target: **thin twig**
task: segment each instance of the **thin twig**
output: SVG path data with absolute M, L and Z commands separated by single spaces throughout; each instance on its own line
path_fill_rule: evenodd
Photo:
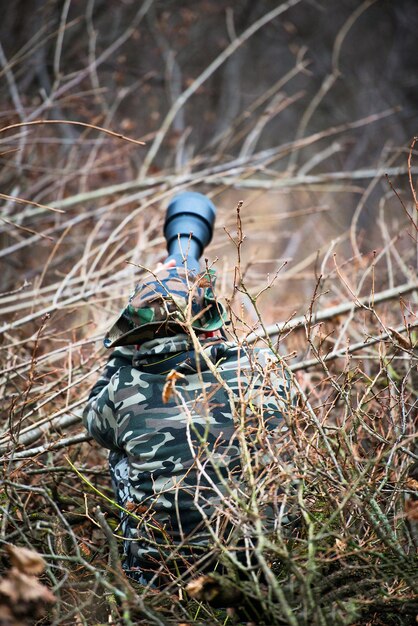
M 26 121 L 15 124 L 9 125 L 0 129 L 0 133 L 25 126 L 52 124 L 75 125 L 96 130 L 122 140 L 139 145 L 147 145 L 142 141 L 133 139 L 124 135 L 96 125 L 73 120 L 40 120 Z
M 370 296 L 359 298 L 357 302 L 345 302 L 318 312 L 312 315 L 312 324 L 313 324 L 336 317 L 342 314 L 349 313 L 364 306 L 369 306 Z M 414 283 L 407 283 L 397 287 L 385 290 L 374 294 L 373 301 L 376 304 L 393 299 L 397 298 L 402 295 L 418 290 L 418 284 Z M 305 327 L 307 317 L 303 315 L 284 322 L 266 326 L 266 332 L 271 338 L 283 332 Z M 258 331 L 248 336 L 247 341 L 251 343 L 266 336 L 263 331 Z
M 418 327 L 418 322 L 409 324 L 407 328 L 403 325 L 397 327 L 388 332 L 384 332 L 378 337 L 365 340 L 330 353 L 320 358 L 323 362 L 327 362 L 347 356 L 359 350 L 373 346 L 388 339 L 395 343 L 399 341 L 396 335 L 402 333 L 407 333 L 412 329 Z M 294 372 L 308 369 L 315 366 L 320 365 L 318 358 L 313 358 L 311 359 L 307 359 L 289 366 L 289 369 Z

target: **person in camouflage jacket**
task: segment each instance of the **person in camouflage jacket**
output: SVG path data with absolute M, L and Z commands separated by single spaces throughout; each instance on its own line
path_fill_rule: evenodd
M 256 434 L 261 422 L 268 431 L 286 430 L 281 414 L 287 405 L 288 383 L 277 374 L 277 361 L 269 350 L 243 348 L 226 340 L 220 330 L 227 319 L 225 311 L 214 295 L 214 273 L 208 271 L 198 278 L 179 267 L 164 267 L 160 274 L 138 285 L 122 313 L 105 338 L 105 345 L 114 349 L 103 374 L 91 391 L 83 419 L 88 431 L 98 443 L 108 449 L 111 478 L 121 513 L 121 526 L 124 538 L 124 568 L 129 576 L 143 584 L 163 584 L 183 571 L 208 568 L 212 546 L 231 533 L 231 501 L 242 488 L 242 436 L 248 437 L 251 454 L 267 454 L 258 448 Z

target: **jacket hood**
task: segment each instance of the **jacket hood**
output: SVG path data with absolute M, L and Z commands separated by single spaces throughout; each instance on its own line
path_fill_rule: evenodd
M 174 369 L 184 374 L 189 374 L 208 370 L 207 357 L 213 364 L 218 365 L 226 358 L 228 352 L 236 345 L 221 339 L 215 340 L 211 338 L 200 340 L 204 356 L 194 350 L 190 337 L 184 334 L 171 337 L 155 339 L 144 343 L 136 349 L 133 355 L 133 366 L 145 373 L 165 375 Z

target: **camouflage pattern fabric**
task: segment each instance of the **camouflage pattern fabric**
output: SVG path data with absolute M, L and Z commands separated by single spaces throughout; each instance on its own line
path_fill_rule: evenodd
M 207 332 L 217 330 L 222 327 L 226 320 L 226 312 L 223 306 L 215 298 L 214 290 L 216 279 L 215 270 L 209 270 L 198 276 L 182 267 L 174 267 L 164 269 L 150 279 L 144 280 L 138 284 L 129 298 L 128 304 L 123 310 L 104 338 L 104 344 L 107 348 L 125 345 L 136 344 L 153 338 L 156 331 L 163 331 L 165 335 L 174 334 L 169 332 L 164 332 L 167 327 L 175 328 L 179 333 L 184 325 L 190 324 L 194 329 Z
M 112 354 L 103 375 L 93 388 L 83 418 L 89 433 L 103 446 L 110 450 L 109 460 L 113 485 L 119 504 L 128 511 L 121 516 L 121 526 L 125 540 L 125 569 L 140 582 L 150 581 L 162 562 L 172 559 L 174 572 L 187 569 L 192 563 L 205 563 L 211 542 L 211 526 L 220 536 L 229 529 L 223 513 L 231 497 L 242 489 L 240 437 L 244 428 L 254 454 L 267 454 L 262 450 L 258 450 L 257 431 L 261 421 L 268 431 L 287 430 L 281 416 L 288 403 L 289 384 L 278 375 L 274 367 L 275 357 L 267 350 L 245 350 L 223 340 L 208 339 L 201 341 L 201 354 L 196 354 L 187 335 L 150 340 L 137 349 L 124 347 L 116 349 Z M 266 368 L 270 371 L 268 386 L 265 379 Z M 217 376 L 211 370 L 211 365 L 216 368 Z

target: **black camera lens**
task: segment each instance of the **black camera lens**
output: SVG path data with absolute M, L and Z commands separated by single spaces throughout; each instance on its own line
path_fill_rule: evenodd
M 205 195 L 195 192 L 183 192 L 173 198 L 168 207 L 164 227 L 164 235 L 167 241 L 167 248 L 169 255 L 166 260 L 174 259 L 179 266 L 185 264 L 189 270 L 200 272 L 199 260 L 205 248 L 211 240 L 216 216 L 216 209 L 213 203 Z

